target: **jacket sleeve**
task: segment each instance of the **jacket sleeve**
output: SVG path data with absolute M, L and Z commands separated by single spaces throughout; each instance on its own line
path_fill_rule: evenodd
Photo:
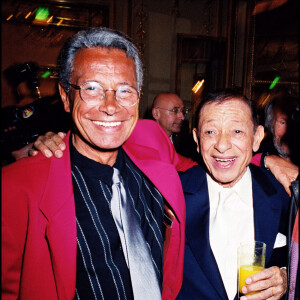
M 9 165 L 8 167 L 3 168 L 2 173 L 2 280 L 2 290 L 1 288 L 2 299 L 6 300 L 19 298 L 19 292 L 21 272 L 22 264 L 23 252 L 25 245 L 26 233 L 28 225 L 28 212 L 26 202 L 25 195 L 16 183 L 18 175 Z
M 47 172 L 42 172 L 43 168 L 42 169 L 39 157 L 32 157 L 22 159 L 12 164 L 2 168 L 2 258 L 1 281 L 2 285 L 1 294 L 3 300 L 18 299 L 20 296 L 20 284 L 24 257 L 25 255 L 26 243 L 30 226 L 35 220 L 35 216 L 30 213 L 36 207 L 38 202 L 36 199 L 41 199 L 47 177 Z

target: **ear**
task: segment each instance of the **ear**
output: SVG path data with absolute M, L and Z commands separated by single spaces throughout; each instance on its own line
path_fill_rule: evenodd
M 264 137 L 264 127 L 261 125 L 259 125 L 256 130 L 255 134 L 254 135 L 253 147 L 252 148 L 255 153 L 259 148 L 261 142 Z
M 152 114 L 153 118 L 157 121 L 159 117 L 159 109 L 157 108 L 153 108 L 152 110 Z
M 66 92 L 63 87 L 61 83 L 58 83 L 59 92 L 63 103 L 64 104 L 64 108 L 66 112 L 70 112 L 70 102 L 68 94 Z
M 200 153 L 200 143 L 197 130 L 196 128 L 193 128 L 192 132 L 193 134 L 193 138 L 197 145 L 197 152 Z

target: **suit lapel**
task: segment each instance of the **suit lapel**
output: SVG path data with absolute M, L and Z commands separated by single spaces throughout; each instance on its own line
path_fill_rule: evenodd
M 40 204 L 40 209 L 47 219 L 48 223 L 46 230 L 46 238 L 48 238 L 54 275 L 56 283 L 58 295 L 60 299 L 70 299 L 74 297 L 76 281 L 76 249 L 77 245 L 76 236 L 76 230 L 75 207 L 73 192 L 68 144 L 69 139 L 68 135 L 65 140 L 67 144 L 67 151 L 63 158 L 59 159 L 52 158 L 49 173 L 49 179 Z
M 186 181 L 183 185 L 186 199 L 186 236 L 187 242 L 191 249 L 199 265 L 211 283 L 212 288 L 216 289 L 222 299 L 228 299 L 219 270 L 209 243 L 209 200 L 207 182 L 205 173 L 204 171 L 189 177 L 188 184 Z M 280 220 L 280 203 L 276 196 L 276 191 L 272 184 L 259 168 L 250 166 L 252 178 L 253 196 L 254 221 L 255 231 L 255 239 L 267 243 L 266 264 L 272 253 L 273 247 L 277 232 L 278 224 Z
M 250 166 L 252 176 L 253 196 L 254 221 L 255 231 L 255 240 L 261 241 L 265 242 L 267 246 L 266 253 L 266 263 L 268 262 L 271 256 L 273 249 L 278 229 L 278 225 L 280 221 L 281 206 L 280 201 L 276 195 L 276 190 L 268 179 L 261 170 L 255 167 Z
M 185 219 L 185 206 L 182 200 L 182 198 L 178 195 L 182 195 L 182 191 L 181 184 L 179 177 L 174 165 L 167 161 L 166 162 L 156 159 L 162 155 L 156 150 L 156 149 L 133 143 L 127 143 L 123 148 L 127 154 L 133 162 L 150 180 L 163 196 L 170 204 L 174 212 L 177 216 L 179 220 L 184 221 Z
M 194 190 L 192 193 L 185 193 L 186 199 L 186 237 L 187 243 L 190 247 L 201 269 L 211 283 L 211 288 L 214 288 L 219 295 L 221 299 L 228 299 L 222 279 L 215 259 L 209 243 L 209 202 L 207 182 L 204 170 L 202 176 L 197 175 L 190 178 L 190 188 L 197 187 L 197 191 Z M 184 191 L 186 191 L 185 186 L 184 187 Z

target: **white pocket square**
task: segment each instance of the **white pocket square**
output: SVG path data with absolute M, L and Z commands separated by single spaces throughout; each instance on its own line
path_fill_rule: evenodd
M 286 236 L 281 233 L 278 233 L 276 237 L 275 244 L 274 243 L 274 248 L 278 248 L 281 247 L 286 246 L 287 242 Z

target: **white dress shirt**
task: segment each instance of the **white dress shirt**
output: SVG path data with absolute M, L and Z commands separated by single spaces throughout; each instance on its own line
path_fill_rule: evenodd
M 254 241 L 254 226 L 253 207 L 252 184 L 251 173 L 248 166 L 246 171 L 242 178 L 232 188 L 224 188 L 216 182 L 207 174 L 208 187 L 210 207 L 210 219 L 209 228 L 210 244 L 216 260 L 229 300 L 234 299 L 237 291 L 237 251 L 238 247 L 241 242 L 250 241 Z M 226 199 L 224 200 L 224 195 Z

